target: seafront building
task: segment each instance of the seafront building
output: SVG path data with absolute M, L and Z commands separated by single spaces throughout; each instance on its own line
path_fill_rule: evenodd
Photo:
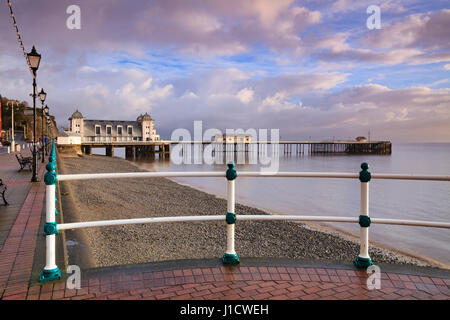
M 160 141 L 160 136 L 156 132 L 154 121 L 148 113 L 142 114 L 135 121 L 121 120 L 95 120 L 85 119 L 77 109 L 68 120 L 70 121 L 70 135 L 79 134 L 81 139 L 81 143 L 86 142 L 126 142 L 149 141 Z

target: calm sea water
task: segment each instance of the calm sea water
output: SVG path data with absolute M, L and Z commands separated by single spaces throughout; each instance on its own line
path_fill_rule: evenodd
M 260 208 L 272 213 L 303 215 L 359 216 L 360 182 L 356 179 L 269 178 L 238 178 L 236 185 L 236 200 L 240 203 Z M 279 154 L 279 171 L 359 172 L 361 162 L 369 162 L 371 173 L 405 173 L 450 175 L 450 143 L 412 143 L 410 144 L 393 144 L 393 151 L 391 155 L 290 155 Z M 380 218 L 405 219 L 439 221 L 450 221 L 450 182 L 379 180 L 372 180 L 370 184 L 370 216 Z M 371 225 L 369 238 L 387 246 L 397 248 L 431 258 L 450 265 L 450 230 L 446 229 L 403 226 Z M 157 171 L 226 171 L 226 165 L 188 164 L 177 165 L 166 159 L 159 159 L 157 155 L 155 159 L 135 160 L 140 167 Z M 177 178 L 176 181 L 187 184 L 199 189 L 224 197 L 226 193 L 225 178 Z M 331 223 L 326 225 L 359 235 L 359 224 Z M 236 170 L 241 171 L 258 171 L 262 165 L 238 164 Z M 116 156 L 124 157 L 124 149 L 115 149 Z

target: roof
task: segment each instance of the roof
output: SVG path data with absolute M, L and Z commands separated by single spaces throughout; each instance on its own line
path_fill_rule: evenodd
M 69 119 L 69 120 L 74 119 L 80 119 L 84 118 L 82 114 L 78 111 L 78 108 L 72 115 Z
M 57 134 L 60 136 L 67 137 L 72 136 L 76 136 L 80 137 L 81 136 L 80 133 L 73 132 L 69 131 L 61 131 Z
M 137 121 L 151 121 L 153 120 L 151 116 L 146 112 L 144 115 L 140 115 L 137 119 Z

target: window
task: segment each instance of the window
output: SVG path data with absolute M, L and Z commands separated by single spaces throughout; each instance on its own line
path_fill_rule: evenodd
M 123 127 L 119 126 L 117 128 L 117 133 L 118 135 L 122 135 L 122 128 Z
M 110 134 L 111 136 L 112 128 L 111 126 L 107 126 L 106 128 L 106 132 L 109 136 Z
M 132 135 L 133 133 L 133 127 L 129 126 L 128 125 L 127 131 L 128 129 L 128 135 Z
M 96 135 L 100 135 L 101 131 L 101 127 L 99 126 L 95 126 L 95 131 Z

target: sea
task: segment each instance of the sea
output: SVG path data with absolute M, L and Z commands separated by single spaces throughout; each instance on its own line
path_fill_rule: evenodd
M 269 145 L 264 157 L 258 154 L 256 159 L 243 152 L 218 152 L 214 154 L 214 163 L 204 157 L 206 153 L 198 150 L 183 151 L 182 157 L 161 157 L 157 155 L 152 158 L 132 160 L 141 168 L 156 171 L 215 171 L 224 172 L 227 168 L 226 163 L 231 160 L 235 161 L 238 174 L 236 182 L 236 201 L 242 204 L 259 208 L 269 213 L 291 215 L 359 217 L 360 211 L 360 183 L 358 179 L 308 178 L 239 178 L 239 172 L 267 170 L 270 164 L 278 167 L 278 171 L 289 172 L 342 172 L 359 173 L 361 162 L 367 162 L 371 173 L 386 173 L 450 175 L 450 143 L 392 143 L 392 155 L 297 154 L 294 148 L 291 154 L 285 154 L 282 149 L 273 153 Z M 382 180 L 372 179 L 370 186 L 369 215 L 374 218 L 383 218 L 450 222 L 450 181 L 440 181 Z M 371 224 L 369 239 L 389 248 L 399 249 L 405 252 L 435 260 L 450 267 L 450 229 Z M 183 178 L 173 180 L 221 197 L 226 197 L 226 180 L 222 178 Z M 324 226 L 359 236 L 359 225 L 355 223 L 323 223 Z M 115 148 L 115 156 L 125 158 L 124 148 Z M 94 149 L 94 154 L 104 154 L 104 149 Z

